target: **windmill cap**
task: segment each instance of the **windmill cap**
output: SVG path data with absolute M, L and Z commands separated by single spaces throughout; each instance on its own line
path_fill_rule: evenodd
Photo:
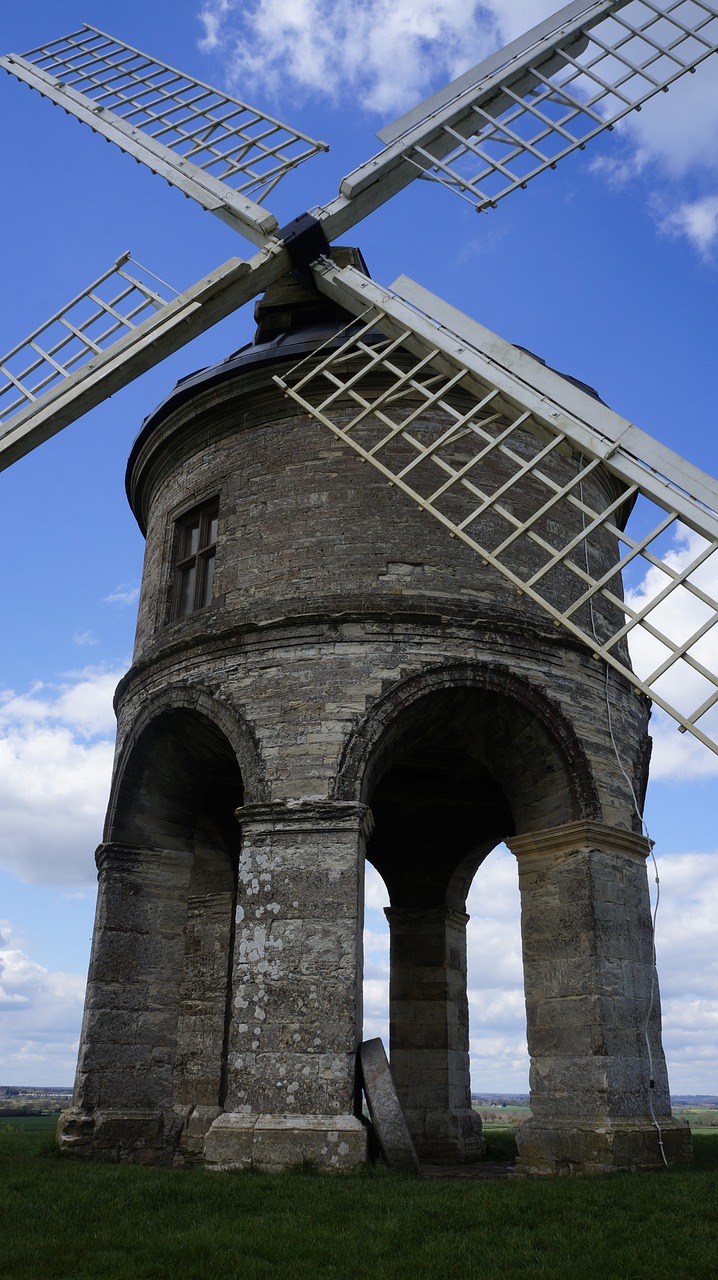
M 336 337 L 337 343 L 349 325 L 359 323 L 353 315 L 318 291 L 309 290 L 295 277 L 294 272 L 288 272 L 267 289 L 264 295 L 255 303 L 254 314 L 257 327 L 252 341 L 233 352 L 217 363 L 193 372 L 178 380 L 169 394 L 144 420 L 139 434 L 133 446 L 130 463 L 141 441 L 171 413 L 199 392 L 229 380 L 264 364 L 296 361 Z M 363 256 L 358 248 L 334 245 L 331 258 L 339 266 L 353 265 L 364 274 L 369 275 Z
M 263 296 L 255 302 L 254 317 L 257 327 L 253 345 L 258 346 L 281 335 L 333 321 L 340 327 L 346 326 L 348 313 L 336 303 L 318 291 L 308 289 L 293 270 L 271 284 Z M 334 246 L 331 253 L 332 260 L 339 269 L 350 265 L 368 277 L 369 273 L 362 253 L 358 248 L 347 246 Z
M 178 380 L 169 394 L 144 420 L 130 452 L 126 474 L 127 495 L 137 456 L 148 438 L 171 414 L 199 394 L 262 367 L 282 363 L 296 363 L 320 347 L 327 349 L 344 342 L 353 325 L 359 325 L 357 318 L 321 292 L 307 287 L 305 273 L 290 271 L 275 281 L 255 303 L 254 316 L 257 326 L 253 340 L 215 364 L 196 371 Z M 369 273 L 361 250 L 351 246 L 332 246 L 331 258 L 338 267 L 353 266 L 368 277 Z M 570 375 L 552 370 L 600 402 L 600 397 L 594 388 Z M 383 341 L 383 335 L 377 330 L 364 335 L 364 342 Z M 546 361 L 526 348 L 517 347 L 546 367 Z

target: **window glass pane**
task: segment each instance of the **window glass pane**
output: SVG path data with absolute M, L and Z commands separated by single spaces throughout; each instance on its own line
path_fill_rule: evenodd
M 200 524 L 199 519 L 184 527 L 183 545 L 181 555 L 181 560 L 196 553 L 199 548 L 199 542 Z
M 179 603 L 178 610 L 179 616 L 185 616 L 193 611 L 194 607 L 194 598 L 196 579 L 196 564 L 193 564 L 181 572 L 179 591 Z
M 213 582 L 215 563 L 215 555 L 213 551 L 204 558 L 204 574 L 202 588 L 202 598 L 198 607 L 204 607 L 210 604 L 212 599 Z
M 187 616 L 211 604 L 213 597 L 213 586 L 215 562 L 215 551 L 218 529 L 219 500 L 215 497 L 212 501 L 203 503 L 180 519 L 176 525 L 175 558 L 174 562 L 175 572 L 170 617 L 175 619 Z

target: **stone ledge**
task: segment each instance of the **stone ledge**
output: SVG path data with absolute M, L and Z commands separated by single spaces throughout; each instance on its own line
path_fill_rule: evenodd
M 407 627 L 420 633 L 443 635 L 460 627 L 464 639 L 487 645 L 500 653 L 515 644 L 545 645 L 549 651 L 572 651 L 588 658 L 586 647 L 567 633 L 559 634 L 551 623 L 543 627 L 539 617 L 530 617 L 520 624 L 509 610 L 498 612 L 494 602 L 487 616 L 477 616 L 476 605 L 442 601 L 442 612 L 434 608 L 424 610 L 396 604 L 382 608 L 368 608 L 364 597 L 359 602 L 343 596 L 335 600 L 326 600 L 324 610 L 297 612 L 296 601 L 278 601 L 271 614 L 244 618 L 240 621 L 223 622 L 223 611 L 203 611 L 202 620 L 188 626 L 188 618 L 169 627 L 162 627 L 140 657 L 117 683 L 115 709 L 136 683 L 156 666 L 172 665 L 178 657 L 184 662 L 191 656 L 220 661 L 228 654 L 242 649 L 244 643 L 262 642 L 271 647 L 284 643 L 285 634 L 301 630 L 309 643 L 336 642 L 336 629 L 359 624 L 367 629 L 366 644 L 372 644 L 376 638 L 368 628 L 377 627 L 391 631 L 398 627 Z M 625 682 L 625 678 L 616 672 L 616 680 Z
M 215 1120 L 205 1137 L 204 1156 L 206 1168 L 217 1171 L 240 1171 L 252 1167 L 264 1172 L 281 1172 L 306 1160 L 327 1171 L 344 1171 L 363 1166 L 367 1159 L 367 1130 L 360 1120 L 353 1116 L 337 1115 L 248 1115 L 226 1112 Z

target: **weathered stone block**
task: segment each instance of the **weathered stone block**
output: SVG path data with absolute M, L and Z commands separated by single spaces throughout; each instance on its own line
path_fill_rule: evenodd
M 663 1167 L 664 1161 L 659 1142 L 659 1132 L 650 1120 L 640 1119 L 605 1120 L 598 1124 L 586 1124 L 585 1120 L 564 1118 L 560 1123 L 543 1126 L 535 1120 L 528 1121 L 517 1130 L 516 1138 L 518 1151 L 517 1171 L 526 1174 L 594 1174 L 624 1170 L 658 1168 Z M 690 1163 L 692 1158 L 690 1131 L 681 1121 L 667 1120 L 661 1127 L 661 1139 L 667 1163 L 671 1165 Z
M 347 1171 L 362 1166 L 367 1160 L 367 1130 L 357 1118 L 344 1115 L 259 1115 L 256 1120 L 253 1139 L 252 1160 L 254 1166 L 265 1172 L 281 1172 L 304 1161 L 315 1164 L 322 1169 L 333 1172 Z
M 204 1138 L 204 1160 L 209 1169 L 221 1171 L 240 1171 L 251 1166 L 252 1158 L 253 1133 L 257 1117 L 232 1113 L 224 1113 L 214 1120 Z

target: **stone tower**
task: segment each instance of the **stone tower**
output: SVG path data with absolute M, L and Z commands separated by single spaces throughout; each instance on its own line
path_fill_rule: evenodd
M 470 1104 L 465 940 L 467 891 L 483 859 L 503 839 L 518 858 L 533 1117 L 519 1135 L 520 1165 L 527 1171 L 586 1171 L 660 1164 L 657 1116 L 668 1160 L 690 1159 L 689 1131 L 671 1118 L 657 998 L 650 1013 L 652 939 L 643 838 L 630 789 L 644 794 L 649 750 L 647 703 L 615 675 L 610 690 L 614 751 L 607 715 L 604 667 L 316 424 L 285 401 L 270 375 L 311 354 L 350 320 L 326 301 L 285 280 L 258 303 L 256 341 L 222 363 L 183 380 L 144 424 L 128 461 L 128 496 L 147 543 L 133 665 L 117 690 L 118 746 L 104 840 L 98 851 L 99 897 L 74 1104 L 61 1120 L 60 1145 L 74 1154 L 131 1161 L 284 1168 L 306 1156 L 329 1168 L 352 1168 L 367 1159 L 354 1065 L 361 1036 L 362 930 L 365 856 L 384 877 L 391 902 L 391 1068 L 418 1154 L 434 1160 L 469 1160 L 483 1154 L 481 1125 Z M 590 501 L 597 511 L 617 497 L 616 481 L 600 468 L 592 472 Z M 604 530 L 590 549 L 599 565 L 615 563 L 616 546 Z M 576 460 L 552 454 L 557 480 Z M 552 516 L 570 524 L 577 514 L 567 507 Z M 652 1047 L 652 1082 L 644 1029 Z

